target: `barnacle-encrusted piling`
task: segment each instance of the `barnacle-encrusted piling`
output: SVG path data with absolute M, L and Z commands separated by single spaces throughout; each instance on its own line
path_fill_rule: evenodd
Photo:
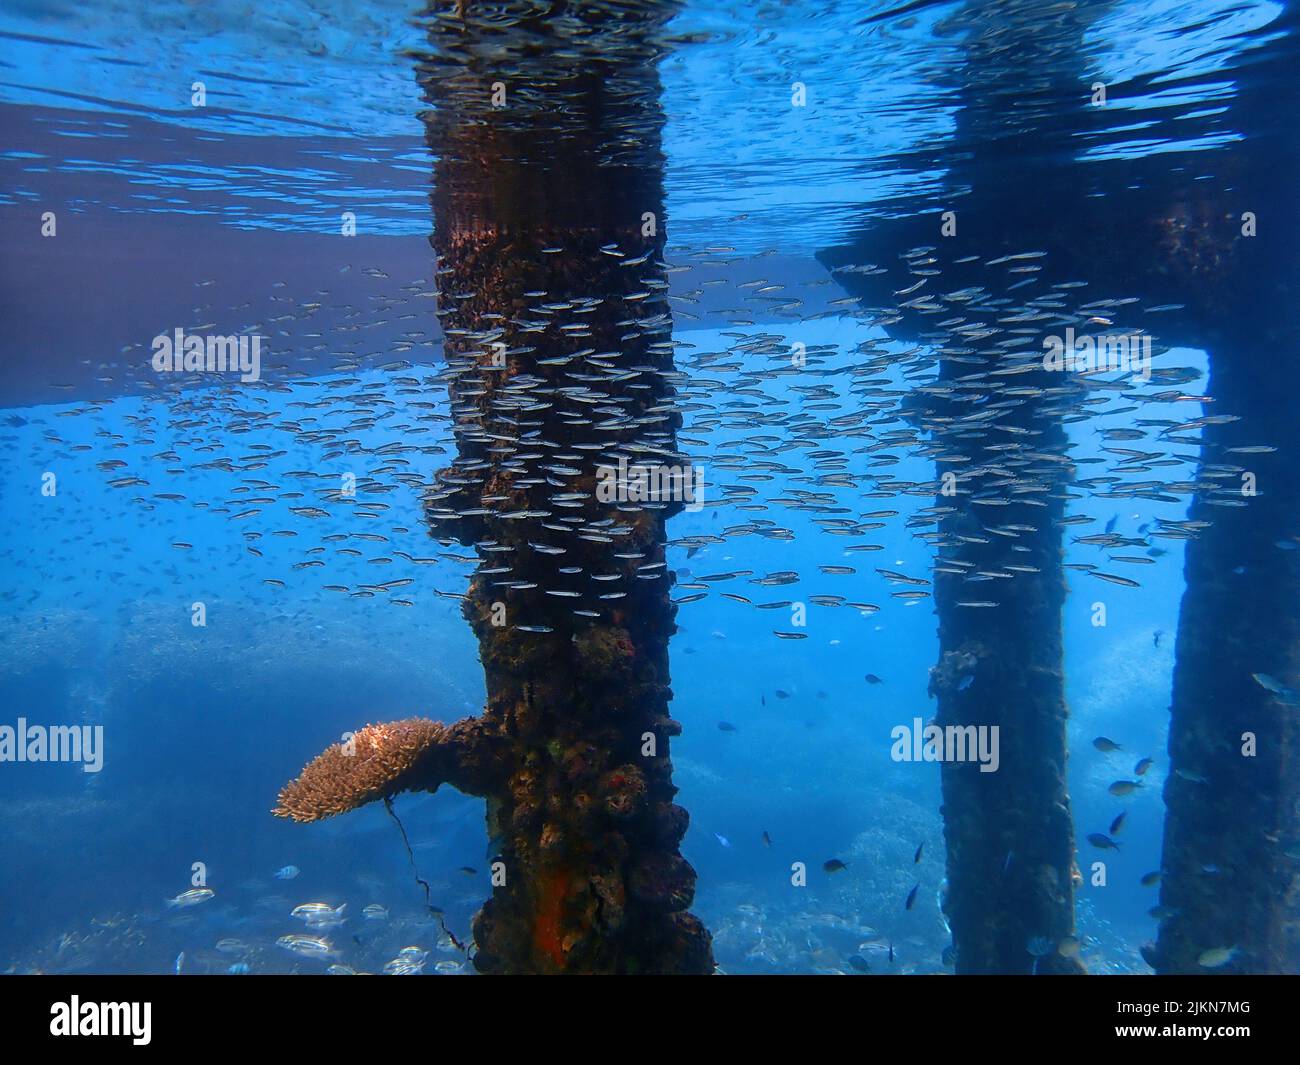
M 281 795 L 283 812 L 307 820 L 399 790 L 431 790 L 444 782 L 487 798 L 488 827 L 505 877 L 473 922 L 478 970 L 516 973 L 706 973 L 712 970 L 710 936 L 690 912 L 696 874 L 677 849 L 689 819 L 675 802 L 668 742 L 681 729 L 669 716 L 668 640 L 675 628 L 664 549 L 666 519 L 682 501 L 636 493 L 629 470 L 685 468 L 676 446 L 671 331 L 663 272 L 663 199 L 655 35 L 668 5 L 624 1 L 523 19 L 506 31 L 494 18 L 476 19 L 474 3 L 430 11 L 430 53 L 419 58 L 428 144 L 436 158 L 432 196 L 439 302 L 458 456 L 427 494 L 426 511 L 433 537 L 477 549 L 481 562 L 464 599 L 464 613 L 479 641 L 488 697 L 482 717 L 452 725 L 372 726 L 357 735 L 357 750 L 370 752 L 366 767 L 348 772 L 345 752 L 328 751 Z

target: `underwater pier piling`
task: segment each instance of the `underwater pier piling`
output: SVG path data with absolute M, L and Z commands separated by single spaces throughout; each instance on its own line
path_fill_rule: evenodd
M 1158 940 L 1145 952 L 1158 973 L 1300 973 L 1300 692 L 1300 506 L 1300 416 L 1300 265 L 1293 242 L 1300 231 L 1300 150 L 1290 125 L 1300 106 L 1293 41 L 1300 24 L 1300 6 L 1288 3 L 1230 99 L 1224 122 L 1239 138 L 1211 193 L 1202 181 L 1166 216 L 1161 235 L 1162 267 L 1186 297 L 1177 340 L 1207 351 L 1209 368 L 1196 490 L 1187 519 L 1204 524 L 1186 547 L 1170 716 Z
M 1016 375 L 1019 384 L 1041 388 L 1044 395 L 1009 406 L 996 424 L 1033 442 L 1023 455 L 1006 451 L 1006 436 L 976 430 L 966 416 L 1002 402 L 995 375 L 973 384 L 971 359 L 941 360 L 939 383 L 953 388 L 958 398 L 916 404 L 917 419 L 939 447 L 941 485 L 935 504 L 939 512 L 934 591 L 940 659 L 931 672 L 929 692 L 937 701 L 935 724 L 971 735 L 996 730 L 1000 759 L 991 773 L 975 760 L 943 761 L 941 775 L 948 889 L 943 904 L 952 931 L 957 973 L 1069 974 L 1084 971 L 1068 945 L 1074 936 L 1074 896 L 1079 881 L 1066 777 L 1067 743 L 1062 621 L 1065 592 L 1061 527 L 1069 475 L 1062 415 L 1071 392 L 1045 371 Z M 1000 367 L 995 356 L 980 364 L 989 375 Z M 1002 574 L 1002 579 L 974 581 L 978 574 Z
M 454 724 L 403 722 L 407 754 L 386 755 L 382 733 L 357 735 L 363 762 L 392 767 L 362 772 L 333 747 L 282 793 L 281 813 L 313 820 L 309 796 L 352 789 L 362 802 L 403 790 L 434 790 L 444 781 L 486 799 L 494 872 L 494 894 L 474 920 L 475 967 L 493 973 L 711 973 L 711 936 L 690 912 L 696 873 L 677 850 L 689 817 L 675 802 L 668 742 L 681 728 L 669 715 L 669 639 L 676 628 L 665 556 L 665 521 L 681 502 L 622 499 L 609 471 L 626 464 L 686 463 L 676 447 L 671 328 L 663 270 L 663 184 L 655 32 L 669 14 L 668 4 L 626 3 L 523 20 L 506 33 L 467 3 L 430 10 L 430 54 L 418 57 L 418 77 L 427 97 L 426 140 L 436 160 L 432 194 L 438 297 L 458 454 L 425 498 L 431 536 L 477 550 L 480 561 L 462 608 L 479 642 L 488 700 L 483 716 Z
M 1145 952 L 1158 972 L 1300 972 L 1300 862 L 1293 857 L 1300 842 L 1300 716 L 1290 704 L 1300 680 L 1295 602 L 1300 602 L 1296 457 L 1300 452 L 1300 421 L 1279 397 L 1300 394 L 1300 283 L 1290 242 L 1300 227 L 1293 190 L 1300 172 L 1297 149 L 1282 118 L 1300 108 L 1289 35 L 1281 32 L 1255 58 L 1225 117 L 1199 119 L 1232 129 L 1238 143 L 1207 182 L 1192 163 L 1174 168 L 1163 154 L 1093 164 L 1125 175 L 1103 199 L 1078 182 L 1073 146 L 1099 136 L 1111 120 L 1104 107 L 1088 107 L 1078 66 L 1083 30 L 1109 8 L 1102 2 L 1065 13 L 1075 29 L 1044 51 L 1014 49 L 1024 79 L 1051 86 L 1061 105 L 1011 114 L 984 87 L 998 82 L 999 32 L 1031 46 L 1035 13 L 1022 4 L 990 5 L 990 34 L 971 51 L 958 140 L 982 146 L 951 168 L 952 200 L 925 214 L 867 227 L 848 244 L 820 254 L 826 265 L 895 261 L 920 245 L 935 248 L 946 287 L 982 284 L 988 279 L 950 266 L 964 252 L 990 256 L 1036 249 L 1054 279 L 1086 282 L 1088 298 L 1136 296 L 1177 309 L 1161 316 L 1154 337 L 1161 345 L 1199 347 L 1209 354 L 1208 403 L 1188 409 L 1188 421 L 1208 415 L 1190 520 L 1205 523 L 1187 545 L 1185 594 L 1180 615 L 1171 711 L 1159 941 Z M 1027 582 L 1018 574 L 1018 604 L 1001 581 L 998 612 L 974 610 L 975 626 L 953 607 L 955 577 L 941 573 L 935 582 L 942 654 L 931 686 L 939 698 L 938 723 L 977 720 L 951 687 L 974 662 L 960 657 L 970 643 L 998 648 L 1002 659 L 978 667 L 1016 696 L 1006 700 L 1028 755 L 1041 764 L 1009 811 L 998 788 L 944 765 L 944 813 L 948 846 L 948 908 L 960 972 L 1026 971 L 1027 955 L 1016 958 L 1016 938 L 1035 933 L 1021 918 L 1022 889 L 1002 884 L 989 868 L 998 839 L 1014 865 L 1013 837 L 1033 844 L 1035 818 L 1056 835 L 1040 868 L 1062 885 L 1060 858 L 1074 844 L 1063 800 L 1064 729 L 1058 686 L 1062 571 L 1042 519 L 1062 515 L 1052 492 L 1028 546 L 1050 564 Z M 840 283 L 879 307 L 892 302 L 890 279 L 844 274 Z M 979 523 L 978 510 L 939 496 L 936 504 L 958 507 L 942 524 L 954 533 Z M 988 183 L 998 153 L 1022 160 L 1016 182 Z M 952 431 L 944 444 L 969 457 L 968 470 L 989 459 Z M 925 330 L 914 314 L 890 328 L 912 342 Z M 984 569 L 1000 565 L 987 546 L 962 551 Z M 943 208 L 956 212 L 955 239 L 937 238 Z M 1261 204 L 1274 209 L 1249 237 L 1242 225 Z M 1040 452 L 1060 437 L 1050 418 L 1042 418 Z M 1280 19 L 1294 34 L 1298 8 L 1291 3 Z M 1253 474 L 1259 494 L 1243 496 L 1243 473 Z M 1047 920 L 1053 924 L 1068 903 L 1064 894 Z M 1249 733 L 1256 739 L 1256 754 L 1242 754 Z M 1122 98 L 1131 87 L 1111 84 L 1107 90 Z M 1055 418 L 1075 416 L 1063 400 Z M 1170 444 L 1191 442 L 1172 431 Z
M 1084 972 L 1073 944 L 1075 891 L 1079 880 L 1066 776 L 1067 746 L 1062 627 L 1065 590 L 1062 526 L 1070 469 L 1064 420 L 1078 396 L 1074 383 L 1042 370 L 1016 374 L 1015 384 L 1042 390 L 1037 396 L 1004 396 L 999 354 L 947 351 L 923 312 L 903 309 L 886 328 L 897 341 L 934 343 L 939 360 L 937 393 L 918 392 L 909 399 L 910 416 L 937 444 L 934 599 L 940 648 L 928 689 L 938 704 L 934 724 L 963 730 L 998 728 L 1000 759 L 996 772 L 982 772 L 974 759 L 941 766 L 947 885 L 942 905 L 951 930 L 958 974 L 1072 974 Z M 950 163 L 946 200 L 928 212 L 868 224 L 847 242 L 817 255 L 828 269 L 865 262 L 890 264 L 888 274 L 838 273 L 838 283 L 869 307 L 895 308 L 899 290 L 935 275 L 942 292 L 983 285 L 989 291 L 968 312 L 979 321 L 1000 318 L 1019 287 L 1016 275 L 1000 275 L 973 263 L 1044 248 L 1043 268 L 1072 278 L 1079 194 L 1076 172 L 1064 162 L 1073 135 L 1090 122 L 1075 63 L 1089 19 L 1107 5 L 1061 11 L 1046 20 L 1037 4 L 1009 0 L 962 12 L 968 36 L 950 87 L 960 103 L 954 142 L 972 146 Z M 1033 106 L 1012 107 L 989 86 L 1034 85 Z M 1004 433 L 994 437 L 967 416 L 999 408 Z M 1010 579 L 970 582 L 971 573 L 1013 573 Z M 1005 159 L 1017 159 L 1016 181 L 1006 181 Z M 1008 452 L 1016 439 L 1033 445 Z M 969 32 L 972 19 L 986 32 Z
M 997 358 L 946 360 L 941 353 L 938 386 L 952 395 L 915 395 L 909 403 L 912 420 L 930 433 L 937 448 L 934 601 L 938 621 L 939 659 L 931 671 L 929 690 L 938 703 L 934 724 L 972 738 L 981 730 L 997 730 L 999 757 L 996 771 L 984 772 L 974 756 L 941 765 L 948 889 L 942 904 L 952 932 L 958 973 L 1080 973 L 1083 967 L 1068 947 L 1074 934 L 1074 897 L 1079 878 L 1066 778 L 1067 747 L 1062 625 L 1065 591 L 1061 526 L 1069 474 L 1062 417 L 1073 393 L 1059 378 L 1043 371 L 1017 374 L 1018 385 L 1042 387 L 1043 396 L 1007 404 L 998 395 Z M 1008 435 L 993 436 L 965 418 L 1001 402 L 1006 406 L 997 424 L 1034 443 L 1021 456 L 1007 451 Z M 840 275 L 845 289 L 874 299 L 882 295 L 861 275 Z M 945 285 L 977 283 L 944 255 Z M 889 327 L 896 337 L 917 340 L 915 317 Z M 984 233 L 989 243 L 975 243 L 991 256 L 998 254 L 996 234 Z M 971 575 L 1005 573 L 1009 579 L 972 582 Z M 853 259 L 854 251 L 835 248 L 833 255 Z M 898 287 L 897 273 L 879 283 Z M 973 246 L 964 241 L 955 258 Z
M 1171 263 L 1189 295 L 1184 340 L 1207 351 L 1209 370 L 1197 486 L 1187 519 L 1200 524 L 1185 553 L 1185 588 L 1180 609 L 1170 716 L 1158 940 L 1144 951 L 1158 973 L 1300 973 L 1300 627 L 1295 606 L 1300 602 L 1300 423 L 1293 398 L 1300 394 L 1300 270 L 1293 244 L 1300 222 L 1294 191 L 1300 175 L 1300 152 L 1277 115 L 1293 115 L 1300 103 L 1291 57 L 1281 50 L 1258 58 L 1255 79 L 1240 88 L 1230 114 L 1243 139 L 1212 208 L 1184 208 L 1166 231 Z M 1251 236 L 1243 235 L 1244 213 L 1266 202 L 1276 207 Z M 1285 16 L 1295 29 L 1298 12 L 1293 4 Z
M 944 539 L 933 584 L 941 654 L 928 686 L 937 703 L 938 726 L 998 730 L 999 763 L 992 773 L 973 761 L 944 761 L 941 770 L 948 887 L 945 909 L 952 930 L 958 973 L 1065 973 L 1082 971 L 1077 959 L 1057 951 L 1074 933 L 1075 854 L 1066 778 L 1066 709 L 1062 655 L 1062 612 L 1065 596 L 1059 519 L 1064 516 L 1064 468 L 1047 461 L 1011 459 L 994 438 L 978 442 L 959 423 L 934 432 L 946 456 L 968 455 L 970 472 L 961 474 L 953 496 L 940 492 L 935 505 L 951 509 L 937 524 Z M 998 423 L 1033 435 L 1035 452 L 1059 452 L 1065 441 L 1059 413 L 1050 401 L 1025 403 Z M 1032 491 L 996 508 L 983 503 L 1005 497 L 1008 465 Z M 1007 566 L 1020 567 L 1013 578 L 972 584 L 971 573 L 1008 573 Z M 949 381 L 969 374 L 971 366 L 947 363 L 940 378 Z M 988 533 L 989 525 L 1017 530 L 1013 536 Z M 961 560 L 961 569 L 943 564 L 950 559 Z
M 1273 310 L 1292 319 L 1288 331 L 1274 329 L 1280 318 L 1266 315 L 1269 326 L 1240 320 L 1226 337 L 1210 341 L 1213 408 L 1242 418 L 1202 429 L 1205 457 L 1197 479 L 1203 481 L 1188 518 L 1209 523 L 1186 547 L 1184 592 L 1178 628 L 1171 717 L 1160 904 L 1164 912 L 1152 961 L 1159 973 L 1222 972 L 1300 973 L 1300 794 L 1300 694 L 1292 690 L 1300 673 L 1300 540 L 1299 422 L 1292 404 L 1278 402 L 1278 395 L 1300 396 L 1300 338 L 1294 304 Z M 1234 464 L 1232 448 L 1277 447 L 1276 453 L 1241 454 Z M 1255 479 L 1259 495 L 1243 497 L 1242 471 Z

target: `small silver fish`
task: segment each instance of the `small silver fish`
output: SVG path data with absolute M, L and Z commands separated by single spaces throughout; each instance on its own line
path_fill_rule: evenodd
M 336 908 L 322 902 L 312 902 L 297 906 L 291 912 L 291 916 L 304 921 L 308 926 L 322 928 L 335 927 L 343 923 L 346 919 L 343 914 L 347 904 L 342 904 Z
M 207 901 L 214 897 L 215 893 L 212 889 L 204 887 L 202 888 L 193 888 L 184 892 L 173 898 L 166 900 L 166 905 L 170 908 L 186 908 L 198 905 Z
M 277 946 L 305 957 L 322 958 L 331 958 L 336 957 L 337 953 L 329 940 L 322 937 L 303 935 L 287 935 L 280 937 L 277 941 Z

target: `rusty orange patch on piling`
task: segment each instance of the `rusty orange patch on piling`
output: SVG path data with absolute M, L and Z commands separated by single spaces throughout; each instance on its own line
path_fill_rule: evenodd
M 559 968 L 563 968 L 566 955 L 563 943 L 562 918 L 563 906 L 568 890 L 570 878 L 567 870 L 560 869 L 543 873 L 539 878 L 539 897 L 533 931 L 533 944 L 536 952 L 546 956 Z

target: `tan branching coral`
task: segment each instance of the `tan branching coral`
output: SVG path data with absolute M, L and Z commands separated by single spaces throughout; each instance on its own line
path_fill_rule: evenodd
M 394 722 L 366 726 L 347 742 L 331 746 L 307 765 L 299 777 L 284 786 L 280 792 L 275 814 L 299 822 L 311 822 L 355 809 L 368 803 L 407 790 L 419 790 L 441 782 L 429 780 L 431 754 L 446 741 L 450 729 L 429 719 L 410 718 Z

